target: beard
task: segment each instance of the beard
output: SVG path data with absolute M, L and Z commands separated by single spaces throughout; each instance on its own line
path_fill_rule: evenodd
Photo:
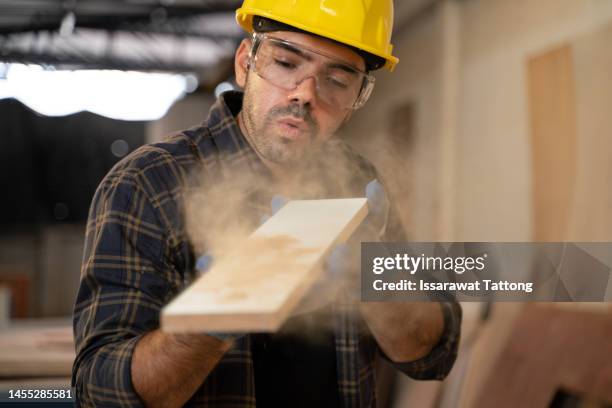
M 256 103 L 253 99 L 253 93 L 246 89 L 244 96 L 241 114 L 243 123 L 248 133 L 247 138 L 259 155 L 269 161 L 280 164 L 295 164 L 308 155 L 316 146 L 319 133 L 319 125 L 313 117 L 309 105 L 294 103 L 284 106 L 278 106 L 271 109 L 263 115 L 257 111 Z M 297 119 L 303 121 L 305 129 L 302 129 L 298 137 L 291 137 L 285 134 L 276 126 L 281 118 Z

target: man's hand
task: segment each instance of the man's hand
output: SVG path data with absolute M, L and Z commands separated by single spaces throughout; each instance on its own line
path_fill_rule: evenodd
M 327 305 L 337 299 L 338 292 L 342 290 L 348 295 L 349 299 L 357 300 L 360 296 L 358 253 L 356 247 L 360 243 L 356 241 L 337 245 L 331 250 L 324 263 L 323 271 L 294 311 L 294 315 L 311 312 Z M 383 186 L 378 180 L 374 179 L 368 183 L 365 189 L 365 194 L 368 201 L 368 215 L 360 229 L 368 237 L 374 235 L 377 240 L 383 231 L 389 208 L 389 204 Z
M 390 206 L 388 199 L 383 186 L 376 178 L 366 185 L 365 192 L 368 203 L 369 214 L 364 223 L 366 224 L 366 228 L 370 228 L 376 236 L 374 238 L 379 239 L 381 238 L 385 228 Z M 367 238 L 370 240 L 373 238 Z
M 361 302 L 359 307 L 362 315 L 381 349 L 389 358 L 398 363 L 413 361 L 426 356 L 438 342 L 443 331 L 444 323 L 442 309 L 439 303 L 431 302 Z M 385 228 L 390 205 L 382 184 L 376 180 L 372 180 L 366 187 L 366 194 L 370 211 L 367 221 L 367 225 L 370 229 L 369 233 L 375 233 L 377 240 L 381 238 Z
M 427 355 L 439 341 L 444 328 L 444 320 L 441 305 L 436 302 L 362 302 L 359 307 L 363 317 L 382 351 L 393 361 L 399 363 L 414 361 Z

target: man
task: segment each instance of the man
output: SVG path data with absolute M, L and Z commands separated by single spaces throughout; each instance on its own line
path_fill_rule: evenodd
M 456 358 L 461 312 L 456 303 L 362 303 L 336 299 L 292 317 L 278 334 L 251 333 L 247 334 L 207 333 L 174 336 L 159 330 L 159 312 L 163 306 L 193 280 L 196 255 L 213 250 L 212 240 L 234 221 L 255 229 L 274 191 L 293 198 L 363 195 L 363 189 L 376 172 L 342 143 L 337 143 L 332 136 L 367 99 L 374 83 L 369 71 L 383 67 L 392 69 L 397 61 L 391 54 L 392 1 L 366 2 L 353 2 L 245 0 L 236 19 L 253 37 L 242 42 L 235 55 L 235 79 L 245 93 L 225 93 L 217 100 L 204 124 L 174 136 L 161 143 L 144 146 L 117 164 L 102 181 L 93 199 L 88 222 L 81 284 L 75 307 L 74 324 L 77 354 L 72 375 L 77 403 L 83 406 L 210 406 L 227 407 L 284 406 L 376 406 L 374 361 L 385 358 L 406 374 L 419 379 L 443 379 Z M 188 204 L 189 191 L 205 191 L 203 203 L 212 203 L 220 196 L 222 205 L 211 208 L 233 207 L 227 216 L 204 211 L 194 234 Z M 298 334 L 312 318 L 325 323 L 315 327 L 326 327 L 314 342 Z M 392 210 L 386 218 L 385 238 L 397 239 L 398 224 Z M 238 198 L 214 188 L 231 184 Z

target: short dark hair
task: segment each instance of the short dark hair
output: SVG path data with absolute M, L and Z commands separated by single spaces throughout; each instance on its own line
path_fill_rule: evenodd
M 253 18 L 253 29 L 255 32 L 262 33 L 276 31 L 290 31 L 308 34 L 317 36 L 349 48 L 363 58 L 366 66 L 366 71 L 372 71 L 381 68 L 385 65 L 386 60 L 383 58 L 367 52 L 355 47 L 315 34 L 306 31 L 271 19 L 255 15 Z

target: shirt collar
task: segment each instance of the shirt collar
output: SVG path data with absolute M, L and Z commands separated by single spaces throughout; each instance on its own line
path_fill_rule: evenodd
M 203 157 L 210 157 L 211 153 L 222 158 L 224 163 L 232 167 L 242 167 L 246 166 L 249 170 L 268 175 L 269 171 L 247 140 L 240 129 L 236 118 L 242 108 L 243 92 L 230 91 L 221 94 L 211 108 L 203 126 L 208 129 L 207 135 L 199 132 L 200 136 L 195 141 Z

